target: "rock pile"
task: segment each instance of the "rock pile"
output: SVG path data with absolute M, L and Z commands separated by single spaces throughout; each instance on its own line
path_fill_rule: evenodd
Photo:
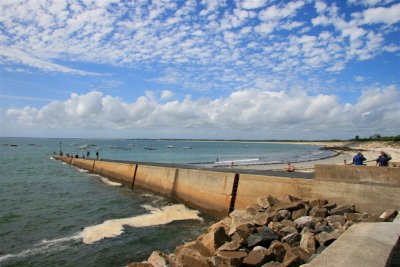
M 271 196 L 266 197 L 259 197 L 257 203 L 250 206 L 243 210 L 235 210 L 227 217 L 211 226 L 206 233 L 200 236 L 194 241 L 186 243 L 176 248 L 174 254 L 167 255 L 159 251 L 154 251 L 146 262 L 129 264 L 128 267 L 141 266 L 197 266 L 201 267 L 222 266 L 261 266 L 265 267 L 280 266 L 299 266 L 308 262 L 333 242 L 350 227 L 354 224 L 361 222 L 371 222 L 392 221 L 397 215 L 397 210 L 387 210 L 380 216 L 375 216 L 364 213 L 358 213 L 352 203 L 338 206 L 323 199 L 308 201 L 291 196 L 287 196 L 287 201 L 283 202 Z

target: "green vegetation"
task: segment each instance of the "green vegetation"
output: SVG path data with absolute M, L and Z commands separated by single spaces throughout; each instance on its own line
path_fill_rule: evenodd
M 365 138 L 360 138 L 359 135 L 356 135 L 354 139 L 351 139 L 351 141 L 356 141 L 360 142 L 369 141 L 391 141 L 396 142 L 400 141 L 400 135 L 394 136 L 382 136 L 379 134 L 374 134 L 369 137 Z

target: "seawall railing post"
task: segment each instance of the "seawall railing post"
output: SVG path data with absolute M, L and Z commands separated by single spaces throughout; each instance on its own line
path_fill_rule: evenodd
M 138 168 L 138 164 L 135 164 L 135 167 L 133 175 L 132 183 L 130 188 L 133 189 L 136 177 L 137 170 Z
M 235 203 L 236 197 L 239 181 L 240 175 L 239 173 L 235 173 L 234 180 L 232 188 L 231 199 L 228 214 L 232 212 L 233 211 L 235 207 Z
M 93 160 L 93 164 L 91 170 L 92 175 L 94 172 L 94 168 L 96 160 Z

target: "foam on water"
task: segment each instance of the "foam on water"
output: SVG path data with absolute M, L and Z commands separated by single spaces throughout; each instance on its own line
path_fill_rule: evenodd
M 80 172 L 87 173 L 88 171 L 83 169 L 77 168 L 76 169 Z
M 166 206 L 159 209 L 146 205 L 145 208 L 151 212 L 148 214 L 141 215 L 128 218 L 108 220 L 100 224 L 87 227 L 81 232 L 80 237 L 82 238 L 82 242 L 86 244 L 91 244 L 105 238 L 115 237 L 121 235 L 124 231 L 124 226 L 139 227 L 143 227 L 150 226 L 167 224 L 174 221 L 185 220 L 203 220 L 199 215 L 199 211 L 189 209 L 182 204 L 176 204 L 174 205 Z
M 117 182 L 113 182 L 104 177 L 101 177 L 101 180 L 106 184 L 110 186 L 112 186 L 117 187 L 122 185 L 122 184 Z
M 32 248 L 24 250 L 18 253 L 14 254 L 8 254 L 1 256 L 0 257 L 0 263 L 10 260 L 18 258 L 22 258 L 34 256 L 34 255 L 45 254 L 56 251 L 60 251 L 68 247 L 68 243 L 80 240 L 81 238 L 79 234 L 76 234 L 76 235 L 60 238 L 49 240 L 43 240 L 34 245 L 33 246 Z

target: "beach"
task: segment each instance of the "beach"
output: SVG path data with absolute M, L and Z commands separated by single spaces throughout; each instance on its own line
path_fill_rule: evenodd
M 327 149 L 336 152 L 336 155 L 327 158 L 316 160 L 292 163 L 295 168 L 295 171 L 302 172 L 314 172 L 314 164 L 331 164 L 344 165 L 346 160 L 346 164 L 351 164 L 353 156 L 360 150 L 366 159 L 365 165 L 374 166 L 376 165 L 375 159 L 379 156 L 380 151 L 384 151 L 389 154 L 392 158 L 391 162 L 400 162 L 400 142 L 378 142 L 372 141 L 362 142 L 340 141 L 335 141 L 331 142 L 327 141 L 321 142 L 315 142 L 311 141 L 309 142 L 282 142 L 282 144 L 297 144 L 321 146 L 321 149 Z M 266 164 L 242 166 L 235 168 L 238 169 L 267 170 L 276 170 L 280 171 L 285 170 L 286 164 Z

